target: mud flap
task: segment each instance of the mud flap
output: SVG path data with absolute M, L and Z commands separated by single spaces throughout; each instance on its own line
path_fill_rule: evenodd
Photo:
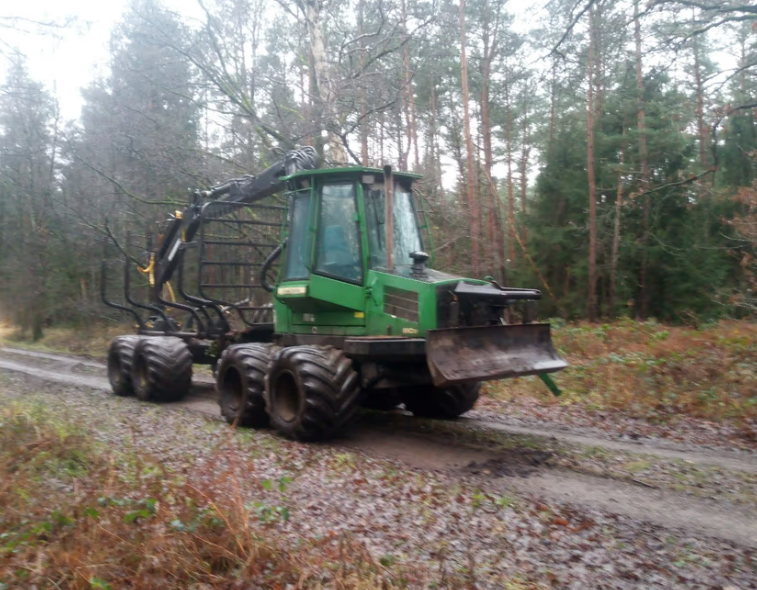
M 471 327 L 429 330 L 426 336 L 426 346 L 427 362 L 435 385 L 439 387 L 457 383 L 490 380 L 548 373 L 558 371 L 567 367 L 568 363 L 559 356 L 552 343 L 549 324 L 519 324 L 515 325 Z

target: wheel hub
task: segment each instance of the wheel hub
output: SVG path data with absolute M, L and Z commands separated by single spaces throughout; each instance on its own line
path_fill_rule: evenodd
M 136 362 L 137 362 L 137 370 L 136 372 L 140 389 L 144 390 L 149 386 L 148 371 L 147 364 L 143 357 L 139 357 Z
M 221 395 L 225 397 L 227 401 L 227 405 L 230 410 L 234 412 L 238 411 L 242 404 L 243 392 L 242 380 L 239 371 L 232 367 L 228 367 L 224 372 L 221 381 Z
M 274 411 L 284 422 L 293 422 L 299 413 L 300 403 L 300 392 L 293 374 L 287 371 L 280 374 L 275 384 L 274 391 Z
M 122 369 L 120 359 L 116 358 L 110 358 L 108 364 L 108 375 L 110 382 L 114 385 L 120 385 L 122 380 Z

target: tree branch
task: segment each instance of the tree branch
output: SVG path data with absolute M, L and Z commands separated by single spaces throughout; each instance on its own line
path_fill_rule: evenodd
M 74 158 L 88 168 L 117 187 L 122 193 L 139 202 L 150 205 L 169 205 L 174 206 L 180 203 L 170 200 L 152 201 L 148 199 L 141 198 L 128 190 L 118 181 L 99 169 L 92 165 L 84 159 L 77 155 L 74 155 Z
M 581 18 L 592 6 L 596 0 L 589 0 L 581 10 L 573 19 L 563 33 L 563 34 L 555 46 L 551 50 L 550 54 L 556 54 L 561 56 L 564 60 L 565 56 L 559 49 L 560 45 L 565 41 Z

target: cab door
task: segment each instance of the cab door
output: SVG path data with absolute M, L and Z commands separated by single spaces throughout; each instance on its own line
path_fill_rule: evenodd
M 293 318 L 295 323 L 351 328 L 344 332 L 357 333 L 365 326 L 365 293 L 363 285 L 365 271 L 363 259 L 360 219 L 358 212 L 358 185 L 353 179 L 331 181 L 321 180 L 316 187 L 318 206 L 316 217 L 316 230 L 312 269 L 309 283 L 309 297 L 314 300 L 313 311 Z M 334 333 L 341 330 L 326 330 Z

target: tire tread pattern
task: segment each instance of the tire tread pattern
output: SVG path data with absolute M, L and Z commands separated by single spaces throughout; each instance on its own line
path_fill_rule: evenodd
M 353 367 L 352 362 L 341 350 L 326 346 L 293 346 L 280 350 L 272 359 L 266 375 L 266 405 L 274 428 L 283 435 L 302 441 L 326 440 L 337 435 L 356 417 L 362 392 L 358 375 Z M 271 386 L 280 370 L 291 371 L 294 375 L 300 389 L 300 395 L 305 398 L 302 410 L 292 422 L 286 422 L 275 415 Z
M 115 395 L 123 397 L 134 395 L 131 373 L 131 369 L 135 348 L 141 339 L 141 336 L 131 335 L 125 335 L 114 338 L 110 344 L 108 356 L 108 375 L 111 386 Z M 113 380 L 111 372 L 114 370 L 120 373 L 118 380 Z
M 222 416 L 230 424 L 236 422 L 239 426 L 248 427 L 263 427 L 269 425 L 269 420 L 264 393 L 266 372 L 272 356 L 277 352 L 278 347 L 271 344 L 252 343 L 235 345 L 230 346 L 224 350 L 218 363 L 216 388 Z M 230 365 L 234 367 L 244 375 L 242 384 L 246 389 L 243 395 L 243 409 L 235 411 L 229 404 L 220 384 L 225 372 Z
M 142 401 L 164 402 L 178 401 L 187 395 L 191 387 L 193 358 L 186 343 L 178 337 L 152 337 L 142 339 L 138 344 L 135 350 L 134 357 L 141 355 L 146 363 L 147 373 L 147 386 L 142 390 L 138 383 L 138 377 L 132 369 L 132 379 L 135 393 Z M 132 368 L 137 365 L 133 362 Z

